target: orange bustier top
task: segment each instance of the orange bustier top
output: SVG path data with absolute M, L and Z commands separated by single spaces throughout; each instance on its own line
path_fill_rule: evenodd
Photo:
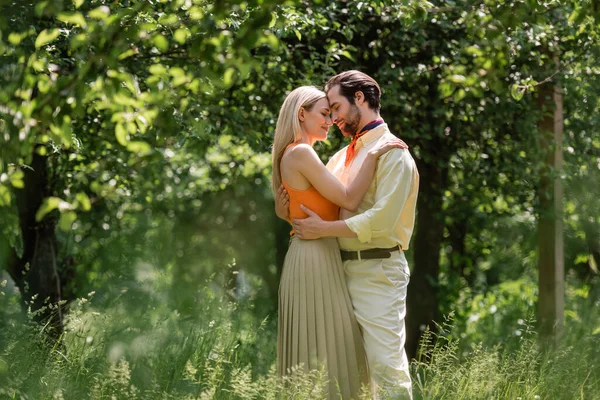
M 304 190 L 293 189 L 282 180 L 282 182 L 289 196 L 290 203 L 289 210 L 290 219 L 303 219 L 309 217 L 305 212 L 301 210 L 300 205 L 303 205 L 319 215 L 323 220 L 334 221 L 339 219 L 339 207 L 335 204 L 328 200 L 323 196 L 312 186 Z M 293 228 L 289 235 L 295 234 Z

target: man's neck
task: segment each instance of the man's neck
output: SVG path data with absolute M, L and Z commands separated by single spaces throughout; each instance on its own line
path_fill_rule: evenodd
M 381 118 L 378 112 L 374 111 L 370 110 L 368 112 L 364 112 L 362 113 L 360 123 L 357 130 L 356 134 L 357 134 L 368 124 L 373 121 Z

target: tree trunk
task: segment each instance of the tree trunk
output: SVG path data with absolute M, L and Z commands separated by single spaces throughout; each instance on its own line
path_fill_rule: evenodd
M 417 159 L 417 165 L 422 183 L 420 187 L 417 207 L 416 230 L 413 244 L 414 252 L 414 266 L 408 289 L 406 327 L 407 325 L 407 339 L 405 348 L 409 359 L 416 357 L 420 338 L 426 327 L 433 328 L 433 322 L 439 319 L 438 279 L 440 267 L 440 251 L 443 238 L 444 224 L 444 218 L 442 209 L 443 197 L 443 191 L 447 182 L 448 170 L 437 161 L 428 164 Z
M 552 85 L 543 85 L 540 90 L 538 103 L 542 113 L 542 118 L 539 123 L 539 129 L 541 137 L 541 147 L 545 154 L 545 167 L 541 170 L 539 193 L 540 211 L 538 229 L 539 283 L 538 318 L 540 337 L 545 344 L 555 343 L 559 340 L 563 330 L 564 292 L 564 253 L 562 212 L 563 204 L 563 190 L 558 173 L 561 169 L 563 157 L 562 152 L 563 123 L 562 94 L 559 88 Z
M 37 222 L 35 216 L 44 198 L 50 194 L 47 166 L 47 157 L 41 156 L 35 153 L 32 159 L 31 168 L 24 168 L 24 188 L 15 190 L 21 232 L 23 240 L 23 255 L 20 259 L 14 255 L 9 263 L 8 272 L 18 287 L 22 296 L 23 304 L 26 309 L 30 307 L 35 319 L 44 325 L 44 330 L 50 337 L 59 338 L 63 330 L 64 298 L 62 294 L 65 283 L 61 278 L 60 271 L 61 265 L 57 260 L 58 251 L 55 230 L 56 222 L 52 215 L 47 215 L 42 221 Z

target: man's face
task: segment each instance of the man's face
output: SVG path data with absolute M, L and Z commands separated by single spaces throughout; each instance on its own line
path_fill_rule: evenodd
M 327 97 L 330 105 L 332 120 L 334 124 L 336 124 L 344 136 L 351 137 L 357 133 L 361 118 L 361 113 L 359 108 L 356 104 L 352 104 L 347 98 L 340 93 L 340 86 L 336 85 L 327 92 Z

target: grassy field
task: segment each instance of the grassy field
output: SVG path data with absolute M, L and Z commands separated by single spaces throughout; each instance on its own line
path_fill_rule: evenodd
M 304 399 L 322 397 L 323 376 L 317 370 L 310 376 L 299 376 L 284 389 L 275 374 L 276 344 L 276 322 L 273 317 L 259 318 L 253 299 L 234 300 L 226 295 L 218 296 L 208 286 L 197 293 L 197 312 L 185 316 L 173 309 L 165 285 L 158 279 L 153 281 L 132 282 L 126 287 L 115 287 L 100 294 L 91 293 L 72 304 L 61 346 L 49 346 L 42 328 L 20 312 L 15 293 L 9 291 L 0 297 L 1 313 L 0 398 L 19 399 L 267 399 L 285 398 Z M 591 309 L 580 322 L 567 327 L 562 345 L 550 352 L 544 353 L 539 350 L 536 336 L 528 322 L 510 344 L 501 342 L 491 346 L 480 343 L 464 343 L 469 340 L 452 320 L 441 326 L 438 333 L 425 335 L 421 357 L 411 364 L 415 399 L 600 399 L 600 337 L 584 327 L 598 326 L 598 312 Z

